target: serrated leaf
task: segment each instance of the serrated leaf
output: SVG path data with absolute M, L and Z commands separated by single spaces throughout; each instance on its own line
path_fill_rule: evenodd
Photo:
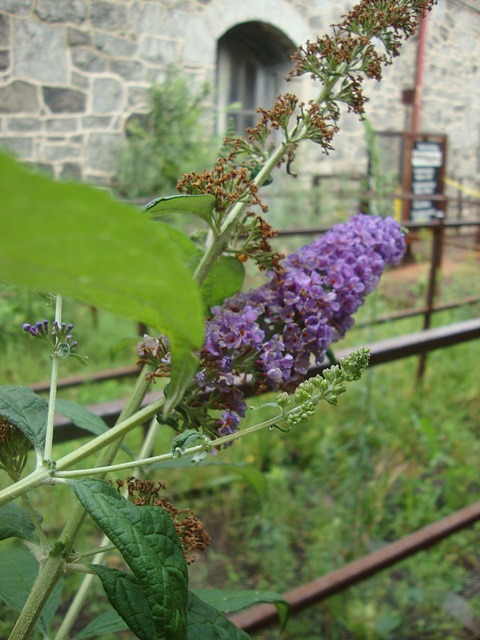
M 87 512 L 119 550 L 138 582 L 144 594 L 154 621 L 157 637 L 166 640 L 184 640 L 186 636 L 186 611 L 188 576 L 187 568 L 181 544 L 170 516 L 161 507 L 145 506 L 136 506 L 124 499 L 116 489 L 106 481 L 87 479 L 72 482 L 75 493 Z
M 211 224 L 212 212 L 215 206 L 216 201 L 214 196 L 210 194 L 204 194 L 194 195 L 183 194 L 157 198 L 142 207 L 144 212 L 154 216 L 158 215 L 178 213 L 187 213 L 196 215 L 206 221 L 209 225 Z
M 14 503 L 10 503 L 0 508 L 0 540 L 15 537 L 27 540 L 34 540 L 35 526 L 27 510 Z
M 31 553 L 24 549 L 9 549 L 0 551 L 0 596 L 8 606 L 18 612 L 22 610 L 36 578 L 38 573 L 38 563 Z M 61 580 L 55 587 L 39 617 L 36 625 L 44 636 L 49 637 L 49 627 L 54 614 L 58 607 L 61 595 L 62 585 Z
M 22 432 L 32 444 L 37 451 L 43 451 L 45 438 L 48 408 L 48 404 L 47 400 L 36 394 L 30 387 L 22 386 L 2 385 L 0 388 L 0 415 L 5 418 Z
M 84 640 L 87 638 L 95 637 L 124 630 L 128 628 L 128 626 L 115 610 L 112 609 L 100 615 L 87 625 L 81 632 L 74 636 L 73 640 Z
M 187 611 L 188 627 L 188 640 L 249 640 L 250 636 L 243 631 L 239 629 L 222 614 L 217 610 L 197 597 L 194 593 L 190 591 L 188 597 Z
M 0 280 L 37 290 L 62 294 L 146 324 L 169 336 L 172 350 L 171 374 L 174 381 L 184 371 L 182 360 L 203 344 L 203 307 L 199 289 L 186 265 L 176 243 L 171 240 L 171 235 L 137 209 L 115 201 L 105 192 L 88 186 L 71 183 L 56 183 L 47 177 L 30 172 L 5 155 L 0 153 L 0 174 L 2 178 L 2 206 L 0 210 Z
M 92 565 L 92 569 L 96 572 L 101 581 L 106 594 L 111 604 L 127 625 L 140 640 L 154 640 L 158 637 L 156 631 L 155 622 L 146 597 L 136 577 L 119 570 L 98 565 Z
M 274 604 L 278 612 L 281 627 L 284 628 L 290 613 L 290 604 L 285 600 L 281 594 L 266 591 L 254 590 L 227 591 L 219 589 L 196 589 L 195 593 L 200 599 L 221 612 L 232 614 L 257 604 L 265 603 Z
M 235 257 L 231 256 L 222 256 L 214 265 L 208 275 L 201 287 L 201 294 L 207 308 L 215 305 L 219 305 L 223 303 L 225 299 L 234 295 L 242 288 L 245 276 L 245 269 L 243 263 Z

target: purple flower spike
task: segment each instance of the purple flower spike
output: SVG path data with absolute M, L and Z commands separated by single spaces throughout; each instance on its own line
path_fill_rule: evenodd
M 252 374 L 252 384 L 262 390 L 267 388 L 280 389 L 303 380 L 312 361 L 321 362 L 331 343 L 339 340 L 354 323 L 353 315 L 364 302 L 365 296 L 375 288 L 385 267 L 399 262 L 405 250 L 405 238 L 399 224 L 393 219 L 360 214 L 345 223 L 337 225 L 325 234 L 287 257 L 282 263 L 283 273 L 270 272 L 270 282 L 263 286 L 225 300 L 223 306 L 211 307 L 212 318 L 206 322 L 206 342 L 201 354 L 201 368 L 196 377 L 197 385 L 192 391 L 190 408 L 203 411 L 198 420 L 199 426 L 209 409 L 222 409 L 222 419 L 215 422 L 217 436 L 232 433 L 237 429 L 239 418 L 246 411 L 242 393 L 232 385 L 234 375 Z M 195 396 L 200 391 L 209 391 L 209 401 L 200 403 Z

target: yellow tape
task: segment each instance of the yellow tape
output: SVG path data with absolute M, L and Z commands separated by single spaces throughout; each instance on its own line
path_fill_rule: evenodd
M 445 182 L 458 190 L 475 197 L 480 198 L 480 191 L 475 190 L 467 187 L 465 187 L 460 183 L 457 181 L 447 178 L 445 178 Z

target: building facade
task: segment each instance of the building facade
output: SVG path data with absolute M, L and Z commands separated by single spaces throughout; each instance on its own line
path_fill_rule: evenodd
M 60 178 L 74 178 L 108 186 L 114 177 L 116 156 L 124 141 L 126 120 L 134 113 L 148 110 L 148 87 L 164 78 L 167 67 L 174 65 L 189 75 L 194 86 L 208 81 L 215 89 L 218 130 L 226 126 L 225 107 L 234 102 L 231 114 L 239 131 L 253 123 L 257 106 L 266 106 L 283 87 L 283 79 L 292 52 L 302 43 L 324 33 L 355 3 L 351 0 L 19 0 L 0 0 L 0 144 L 14 152 L 19 158 Z M 424 64 L 423 93 L 420 129 L 425 132 L 448 134 L 448 176 L 480 179 L 480 7 L 477 0 L 440 0 L 429 16 Z M 386 69 L 381 83 L 367 82 L 367 116 L 376 130 L 401 132 L 410 126 L 411 108 L 404 98 L 414 86 L 417 55 L 417 38 L 413 38 L 404 46 L 401 57 Z M 310 152 L 307 171 L 314 173 L 361 173 L 366 171 L 367 155 L 363 125 L 350 115 L 345 115 L 334 145 L 337 151 L 326 157 L 314 149 Z M 307 79 L 287 88 L 307 98 L 312 89 Z

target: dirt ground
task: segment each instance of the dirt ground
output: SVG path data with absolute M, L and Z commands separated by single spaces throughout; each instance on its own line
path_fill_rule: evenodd
M 473 245 L 471 238 L 458 238 L 454 236 L 447 239 L 443 247 L 441 263 L 436 275 L 437 289 L 436 299 L 437 303 L 473 296 L 480 296 L 480 247 Z M 402 307 L 420 306 L 425 300 L 431 268 L 431 242 L 427 239 L 417 239 L 410 244 L 410 256 L 401 264 L 383 275 L 380 285 L 382 293 Z

